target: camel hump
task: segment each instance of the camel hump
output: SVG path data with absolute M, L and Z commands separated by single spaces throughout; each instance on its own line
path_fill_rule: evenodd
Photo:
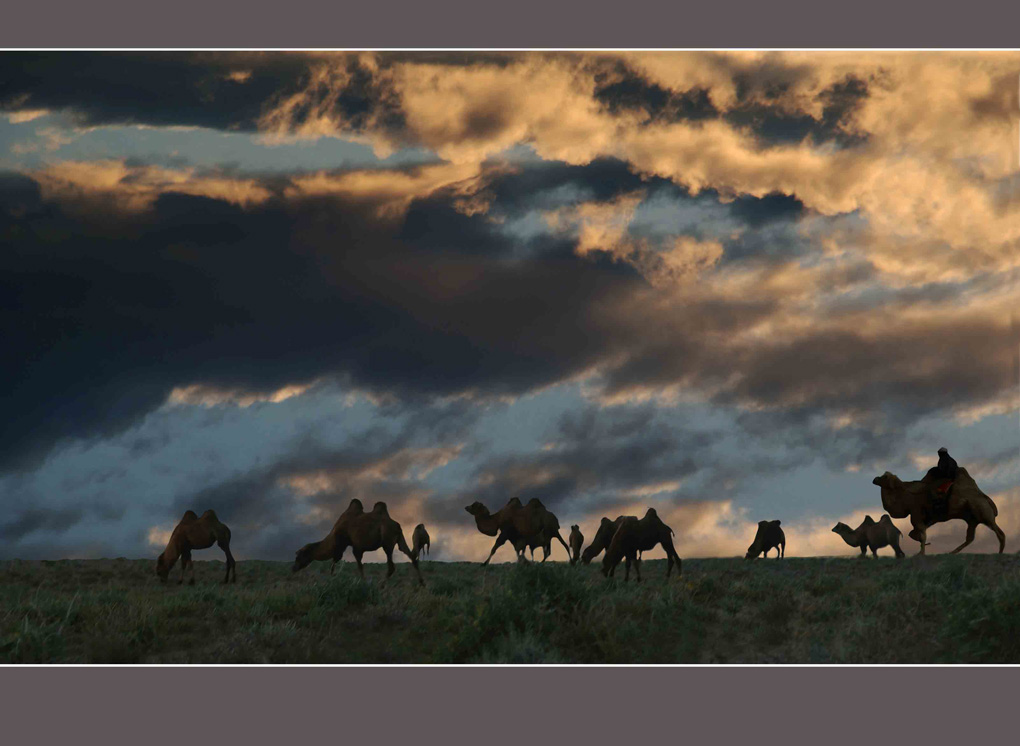
M 198 516 L 195 512 L 191 510 L 187 510 L 182 517 L 181 522 L 189 522 L 198 520 Z
M 424 524 L 420 523 L 415 526 L 414 531 L 416 532 L 421 531 L 425 531 L 425 529 Z
M 645 517 L 657 517 L 657 513 L 655 509 L 650 507 L 651 508 L 648 508 L 646 512 Z
M 387 507 L 385 503 L 380 501 L 375 503 L 372 512 L 377 514 L 389 516 Z
M 534 508 L 540 508 L 545 509 L 544 504 L 537 498 L 533 498 L 529 501 L 528 506 Z
M 351 513 L 364 513 L 364 508 L 362 503 L 358 498 L 352 499 L 346 512 Z
M 875 522 L 870 515 L 865 515 L 864 519 L 863 520 L 862 525 L 870 525 L 875 523 Z
M 216 513 L 211 509 L 204 511 L 201 517 L 201 520 L 218 520 Z
M 771 523 L 776 526 L 780 526 L 781 525 L 781 521 L 779 520 L 775 520 L 771 521 Z
M 888 514 L 883 514 L 883 515 L 880 520 L 879 523 L 887 523 L 891 524 L 893 522 Z

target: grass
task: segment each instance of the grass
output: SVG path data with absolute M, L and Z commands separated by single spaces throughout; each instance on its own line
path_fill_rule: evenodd
M 665 561 L 644 561 L 642 583 L 603 579 L 598 567 L 497 565 L 485 570 L 473 563 L 421 563 L 427 589 L 416 587 L 407 564 L 400 564 L 390 584 L 383 584 L 385 565 L 366 565 L 367 582 L 359 580 L 352 564 L 343 563 L 332 578 L 325 562 L 291 575 L 288 562 L 240 561 L 235 585 L 221 586 L 223 564 L 196 561 L 196 586 L 159 585 L 151 561 L 117 560 L 0 561 L 0 663 L 985 663 L 1020 663 L 1020 557 L 1013 555 L 945 555 L 905 559 L 791 558 L 780 560 L 705 559 L 684 561 L 682 579 L 664 580 Z

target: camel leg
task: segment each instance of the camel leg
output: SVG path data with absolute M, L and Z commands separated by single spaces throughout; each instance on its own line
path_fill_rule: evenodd
M 896 558 L 902 558 L 906 555 L 901 549 L 899 545 L 899 535 L 893 537 L 893 542 L 892 540 L 891 545 L 895 553 Z
M 873 545 L 871 546 L 870 547 L 871 551 L 874 558 L 877 558 L 877 547 Z
M 178 584 L 184 585 L 186 573 L 189 564 L 191 563 L 191 554 L 189 549 L 181 554 L 181 579 Z M 191 585 L 194 585 L 194 576 L 192 575 Z
M 867 545 L 863 544 L 860 547 L 861 554 L 860 554 L 859 558 L 862 559 L 866 558 L 867 552 Z
M 395 565 L 392 558 L 393 549 L 392 545 L 384 548 L 387 560 L 387 568 L 386 583 L 388 581 L 395 571 Z
M 360 577 L 363 581 L 365 579 L 364 574 L 362 559 L 363 553 L 355 550 L 354 555 L 357 565 Z
M 1000 554 L 1004 552 L 1005 542 L 1005 537 L 1004 533 L 997 525 L 994 519 L 989 523 L 984 523 L 994 532 L 999 541 L 999 552 Z
M 640 560 L 635 557 L 634 562 L 635 569 L 636 575 L 636 582 L 639 583 L 641 582 L 640 569 L 641 560 Z
M 233 579 L 236 583 L 236 570 L 235 566 L 236 564 L 228 546 L 223 546 L 221 543 L 221 547 L 225 553 L 226 559 L 226 574 L 224 583 L 230 582 L 231 574 L 233 571 Z
M 785 541 L 781 543 L 782 553 L 781 552 L 781 557 L 785 558 Z
M 671 538 L 668 536 L 660 542 L 667 556 L 667 567 L 666 578 L 669 579 L 674 561 L 677 567 L 678 577 L 681 572 L 681 561 L 676 551 Z M 777 549 L 777 558 L 778 556 L 778 547 Z M 640 562 L 640 557 L 637 561 Z
M 502 545 L 508 541 L 508 539 L 504 533 L 500 533 L 495 542 L 492 548 L 488 557 L 482 564 L 484 566 L 488 565 L 492 557 L 495 553 Z
M 950 552 L 952 555 L 958 553 L 967 546 L 974 540 L 976 531 L 977 524 L 968 522 L 965 540 L 962 544 Z
M 629 581 L 629 575 L 631 564 L 631 560 L 629 556 L 625 558 L 625 582 Z

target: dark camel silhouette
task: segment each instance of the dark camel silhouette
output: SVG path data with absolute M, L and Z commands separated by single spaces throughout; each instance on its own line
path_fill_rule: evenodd
M 571 560 L 571 564 L 576 564 L 580 557 L 581 549 L 583 545 L 584 538 L 577 524 L 571 526 L 571 531 L 568 538 L 568 542 L 570 547 Z
M 891 518 L 887 515 L 883 515 L 879 522 L 875 522 L 871 517 L 866 515 L 857 529 L 852 529 L 846 524 L 839 522 L 833 527 L 832 531 L 840 536 L 850 547 L 859 547 L 861 552 L 860 558 L 866 557 L 868 549 L 871 549 L 873 556 L 877 557 L 877 549 L 891 545 L 897 558 L 903 558 L 906 554 L 900 549 L 899 542 L 902 533 L 892 522 Z
M 477 501 L 464 509 L 474 516 L 478 530 L 484 534 L 498 537 L 482 566 L 488 565 L 492 557 L 501 545 L 509 541 L 514 548 L 519 562 L 526 561 L 522 553 L 531 545 L 543 547 L 546 559 L 551 552 L 551 541 L 555 538 L 563 545 L 569 557 L 570 550 L 560 533 L 558 519 L 535 497 L 524 507 L 518 498 L 514 497 L 509 500 L 506 506 L 492 515 L 484 505 Z
M 416 557 L 420 557 L 423 549 L 426 556 L 430 550 L 430 537 L 423 524 L 418 524 L 415 528 L 412 534 L 412 551 Z
M 343 512 L 327 535 L 323 540 L 307 544 L 297 551 L 292 569 L 295 572 L 307 566 L 313 561 L 319 561 L 332 560 L 330 575 L 334 573 L 335 565 L 341 560 L 343 552 L 347 545 L 343 541 L 337 542 L 337 535 L 351 518 L 364 513 L 363 503 L 355 497 L 350 503 L 347 509 Z
M 785 555 L 785 535 L 780 526 L 781 520 L 760 521 L 754 540 L 745 555 L 745 559 L 754 559 L 763 553 L 767 557 L 769 551 L 774 548 L 777 552 L 777 560 Z
M 418 560 L 405 541 L 400 524 L 390 517 L 385 503 L 377 502 L 370 513 L 362 512 L 341 516 L 331 533 L 333 540 L 332 558 L 336 561 L 340 559 L 347 547 L 351 547 L 355 558 L 360 576 L 364 579 L 362 558 L 364 553 L 381 549 L 385 552 L 387 560 L 387 582 L 396 569 L 392 557 L 395 546 L 409 558 L 420 585 L 425 586 L 418 565 Z M 306 560 L 302 553 L 312 545 L 307 545 L 297 552 L 292 570 L 296 572 L 309 563 L 313 557 Z
M 957 553 L 973 542 L 977 525 L 984 524 L 994 532 L 999 541 L 999 553 L 1004 552 L 1005 536 L 996 523 L 997 508 L 991 498 L 981 491 L 964 467 L 958 467 L 956 477 L 944 508 L 937 514 L 933 513 L 932 506 L 933 479 L 930 474 L 920 481 L 904 482 L 888 471 L 873 479 L 873 483 L 881 488 L 881 498 L 884 509 L 894 518 L 910 518 L 913 527 L 908 536 L 921 544 L 920 554 L 925 554 L 927 528 L 932 525 L 954 519 L 964 520 L 967 524 L 966 540 L 950 553 Z
M 620 525 L 626 518 L 633 518 L 637 520 L 637 516 L 618 516 L 615 520 L 611 520 L 606 517 L 602 518 L 598 529 L 591 543 L 582 553 L 581 558 L 582 563 L 586 565 L 590 563 L 594 558 L 608 547 Z M 638 559 L 642 558 L 639 551 Z
M 640 582 L 640 560 L 637 555 L 639 551 L 647 551 L 661 544 L 667 555 L 667 566 L 666 579 L 670 574 L 675 561 L 680 576 L 681 568 L 681 561 L 674 547 L 672 540 L 673 530 L 658 518 L 655 508 L 649 508 L 643 518 L 625 517 L 614 535 L 603 560 L 602 572 L 608 578 L 622 558 L 626 560 L 625 581 L 629 579 L 630 563 L 634 563 L 638 582 Z
M 183 584 L 186 571 L 191 568 L 191 578 L 188 584 L 195 585 L 193 562 L 191 556 L 192 550 L 209 548 L 215 543 L 224 551 L 226 558 L 226 574 L 223 583 L 236 582 L 236 564 L 229 548 L 231 534 L 229 528 L 220 522 L 213 510 L 207 510 L 200 518 L 194 511 L 188 510 L 174 529 L 166 547 L 157 559 L 156 572 L 162 582 L 166 584 L 170 571 L 179 557 L 181 561 L 181 578 L 178 584 Z

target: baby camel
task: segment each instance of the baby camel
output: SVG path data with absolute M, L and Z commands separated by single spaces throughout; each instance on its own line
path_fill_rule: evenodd
M 166 584 L 170 572 L 177 559 L 181 558 L 181 578 L 178 584 L 183 584 L 186 570 L 191 569 L 190 586 L 195 583 L 193 562 L 191 556 L 191 550 L 209 548 L 215 543 L 224 551 L 226 558 L 226 575 L 223 583 L 236 582 L 235 561 L 229 548 L 231 534 L 229 528 L 220 522 L 213 510 L 207 510 L 200 518 L 194 511 L 188 510 L 173 531 L 166 548 L 157 559 L 156 572 L 162 582 Z
M 430 548 L 430 537 L 424 525 L 419 523 L 415 528 L 412 535 L 412 550 L 416 558 L 419 557 L 424 548 L 424 554 L 429 554 Z
M 576 564 L 579 559 L 584 539 L 583 535 L 580 531 L 579 526 L 575 524 L 571 526 L 571 531 L 568 538 L 568 542 L 570 547 L 570 558 L 571 564 Z
M 897 558 L 902 558 L 906 556 L 899 546 L 901 532 L 892 522 L 891 518 L 887 515 L 883 515 L 879 522 L 875 522 L 870 516 L 866 516 L 857 529 L 850 529 L 848 525 L 840 522 L 831 530 L 841 536 L 849 546 L 860 548 L 862 558 L 866 556 L 867 550 L 871 549 L 873 556 L 877 557 L 877 549 L 886 546 L 891 546 Z

